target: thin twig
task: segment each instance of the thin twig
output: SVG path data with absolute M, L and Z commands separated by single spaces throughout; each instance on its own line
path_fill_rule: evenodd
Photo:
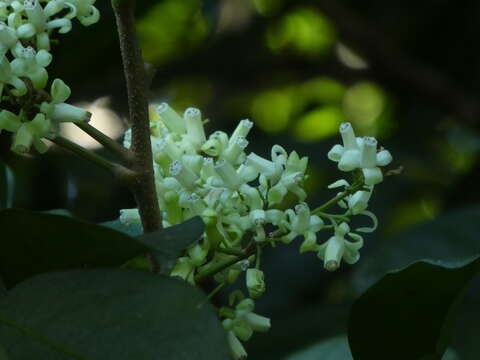
M 219 272 L 240 261 L 246 259 L 255 253 L 257 249 L 257 246 L 263 246 L 267 244 L 265 243 L 260 244 L 256 245 L 254 241 L 245 249 L 242 255 L 235 256 L 234 258 L 226 259 L 223 261 L 216 264 L 206 271 L 195 276 L 195 282 L 200 283 L 209 277 L 214 275 Z
M 354 184 L 346 189 L 345 191 L 326 202 L 312 211 L 313 214 L 317 214 L 322 212 L 335 205 L 346 197 L 354 193 L 359 190 L 363 187 L 363 182 L 359 182 L 359 183 Z
M 54 137 L 48 137 L 48 141 L 49 140 L 54 143 L 58 146 L 70 151 L 74 153 L 80 157 L 89 161 L 107 170 L 120 180 L 125 182 L 127 184 L 132 181 L 134 174 L 132 171 L 126 168 L 119 164 L 113 163 L 99 155 L 61 136 L 56 136 Z
M 132 161 L 133 155 L 130 150 L 127 149 L 105 134 L 91 125 L 85 122 L 82 122 L 74 124 L 106 148 L 113 152 L 129 163 L 133 162 Z

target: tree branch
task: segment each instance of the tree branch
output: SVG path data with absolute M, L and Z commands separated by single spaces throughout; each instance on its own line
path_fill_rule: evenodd
M 112 5 L 115 15 L 127 87 L 130 121 L 132 125 L 132 146 L 133 158 L 132 169 L 137 175 L 136 181 L 131 187 L 137 203 L 142 221 L 144 232 L 152 232 L 161 228 L 161 219 L 154 181 L 153 162 L 151 148 L 147 93 L 147 81 L 144 64 L 136 35 L 134 14 L 135 0 L 111 0 Z

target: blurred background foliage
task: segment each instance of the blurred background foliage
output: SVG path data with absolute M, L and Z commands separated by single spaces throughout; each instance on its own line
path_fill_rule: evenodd
M 474 208 L 479 202 L 479 116 L 480 52 L 478 48 L 480 3 L 472 1 L 455 2 L 448 0 L 407 3 L 403 1 L 269 0 L 138 0 L 138 32 L 145 60 L 159 67 L 152 81 L 150 97 L 152 105 L 166 101 L 182 112 L 187 106 L 199 107 L 210 121 L 206 130 L 232 130 L 240 119 L 251 118 L 257 126 L 250 139 L 250 150 L 264 155 L 277 142 L 310 158 L 309 203 L 314 207 L 335 194 L 325 186 L 343 176 L 326 157 L 328 149 L 340 140 L 336 131 L 343 120 L 352 122 L 359 135 L 374 135 L 394 156 L 393 168 L 404 168 L 400 175 L 388 177 L 376 191 L 370 206 L 380 219 L 380 230 L 368 237 L 359 265 L 345 266 L 335 274 L 326 273 L 314 254 L 299 255 L 295 245 L 267 251 L 265 264 L 268 293 L 258 304 L 258 312 L 271 316 L 273 327 L 269 333 L 258 335 L 247 345 L 253 359 L 280 359 L 297 350 L 345 331 L 349 305 L 360 290 L 355 286 L 374 261 L 388 254 L 390 268 L 409 264 L 416 249 L 455 249 L 460 237 L 470 238 L 469 248 L 479 252 L 478 217 L 458 215 L 457 209 Z M 119 209 L 135 205 L 127 191 L 100 169 L 53 147 L 47 155 L 19 157 L 9 152 L 9 134 L 1 133 L 0 157 L 12 170 L 16 179 L 14 206 L 36 210 L 65 208 L 80 218 L 95 222 L 117 218 Z M 56 48 L 51 75 L 65 80 L 73 89 L 73 101 L 89 108 L 94 114 L 93 124 L 120 139 L 126 123 L 126 94 L 113 16 L 107 1 L 98 1 L 103 20 L 90 28 L 76 27 Z M 469 339 L 478 333 L 479 314 L 473 310 L 479 292 L 471 290 L 458 327 L 456 349 L 461 359 L 478 359 L 480 352 Z M 93 149 L 97 145 L 66 126 L 65 133 Z M 447 221 L 456 210 L 456 221 L 446 223 L 444 233 L 432 232 L 438 222 Z M 438 253 L 429 250 L 417 256 L 451 256 L 449 251 Z M 425 224 L 413 241 L 408 234 L 419 223 Z

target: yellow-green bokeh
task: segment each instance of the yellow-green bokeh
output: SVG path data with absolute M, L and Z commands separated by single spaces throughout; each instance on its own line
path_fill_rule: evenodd
M 137 29 L 144 59 L 148 62 L 155 64 L 160 64 L 170 61 L 195 49 L 207 36 L 208 28 L 207 22 L 201 11 L 201 2 L 198 0 L 165 0 L 152 7 L 137 23 Z
M 298 140 L 309 142 L 310 141 L 316 141 L 324 139 L 334 135 L 338 133 L 338 129 L 340 124 L 345 121 L 345 116 L 341 108 L 337 106 L 323 106 L 309 112 L 299 118 L 296 124 L 294 134 Z
M 272 51 L 277 52 L 288 50 L 301 55 L 311 56 L 315 57 L 326 54 L 331 49 L 335 42 L 336 36 L 334 28 L 327 18 L 321 13 L 314 9 L 306 7 L 301 7 L 291 11 L 278 21 L 270 26 L 267 31 L 267 45 Z

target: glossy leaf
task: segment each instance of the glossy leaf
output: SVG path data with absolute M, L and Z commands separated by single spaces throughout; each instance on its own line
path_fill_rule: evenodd
M 446 213 L 431 221 L 425 222 L 382 242 L 381 244 L 375 244 L 375 248 L 371 252 L 361 259 L 356 267 L 353 279 L 353 284 L 357 294 L 362 292 L 389 271 L 399 269 L 421 259 L 435 259 L 447 261 L 469 257 L 480 253 L 480 242 L 478 238 L 478 219 L 480 219 L 480 206 L 474 206 Z
M 175 261 L 182 253 L 182 251 L 200 239 L 204 231 L 204 224 L 200 217 L 196 216 L 182 223 L 151 233 L 147 233 L 138 237 L 136 239 L 150 248 L 155 249 L 154 253 L 160 264 L 162 273 L 167 273 L 173 268 Z
M 349 322 L 349 341 L 352 353 L 356 360 L 380 358 L 397 359 L 440 359 L 448 346 L 457 310 L 467 284 L 480 269 L 480 261 L 477 257 L 461 261 L 425 261 L 417 262 L 401 270 L 389 273 L 371 287 L 353 304 Z
M 36 274 L 49 271 L 89 267 L 99 267 L 118 266 L 130 259 L 148 251 L 148 247 L 123 234 L 101 226 L 84 222 L 74 218 L 15 209 L 0 210 L 0 227 L 2 231 L 2 240 L 0 244 L 0 275 L 8 288 L 25 279 Z
M 133 237 L 139 236 L 143 234 L 143 229 L 141 225 L 139 224 L 124 225 L 118 219 L 98 224 L 126 234 Z
M 117 269 L 105 269 L 43 274 L 21 283 L 0 301 L 0 339 L 11 357 L 17 360 L 31 360 L 34 353 L 37 359 L 64 360 L 75 358 L 89 360 L 140 360 L 163 359 L 188 360 L 224 360 L 230 358 L 224 332 L 213 308 L 199 289 L 179 280 L 145 272 Z M 8 318 L 9 326 L 1 318 Z M 20 327 L 29 331 L 19 331 Z M 74 353 L 76 357 L 65 355 Z

